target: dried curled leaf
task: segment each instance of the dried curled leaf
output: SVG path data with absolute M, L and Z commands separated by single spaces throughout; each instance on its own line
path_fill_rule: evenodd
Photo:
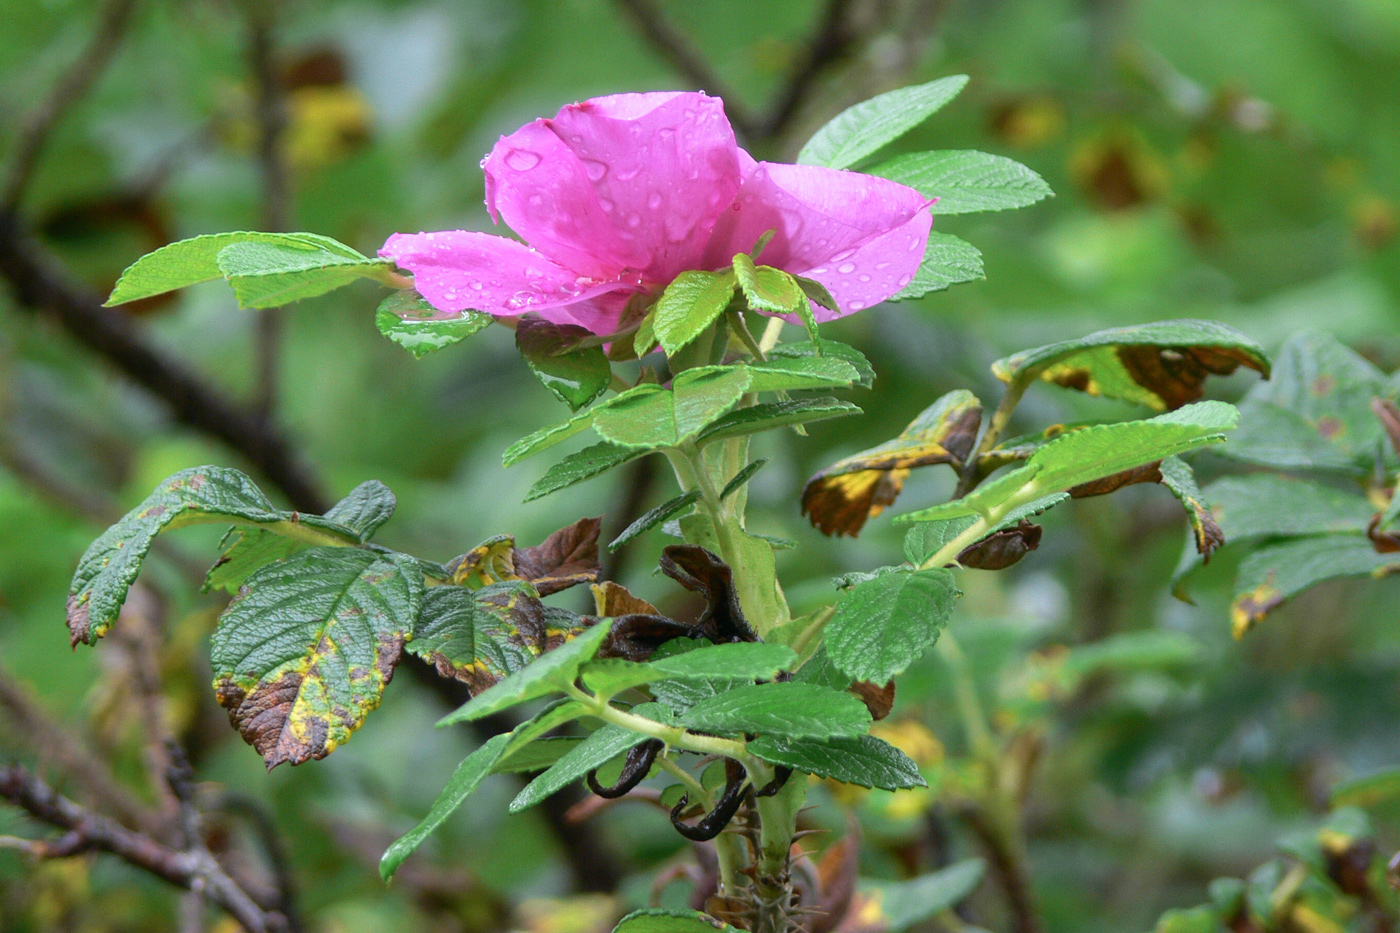
M 855 694 L 866 706 L 870 713 L 873 720 L 877 721 L 886 718 L 892 710 L 895 697 L 895 682 L 891 679 L 882 686 L 868 681 L 857 681 L 850 684 L 849 691 Z
M 1038 547 L 1042 534 L 1042 527 L 1023 519 L 1014 527 L 1000 530 L 963 550 L 956 560 L 964 567 L 986 570 L 1002 570 L 1020 561 L 1024 556 Z
M 454 583 L 474 589 L 503 581 L 522 580 L 533 585 L 540 595 L 548 595 L 578 584 L 596 581 L 599 568 L 598 538 L 601 527 L 601 518 L 585 518 L 552 534 L 541 544 L 524 549 L 516 548 L 514 536 L 504 535 L 492 537 L 447 565 Z
M 632 614 L 660 615 L 659 610 L 647 601 L 634 595 L 622 585 L 611 580 L 590 586 L 595 600 L 596 614 L 601 617 L 617 617 Z
M 704 637 L 717 644 L 735 641 L 756 641 L 757 637 L 745 618 L 733 581 L 732 569 L 713 553 L 698 545 L 670 545 L 664 549 L 660 563 L 663 572 L 689 590 L 701 594 L 706 600 L 707 606 L 694 625 L 692 637 Z
M 918 416 L 896 439 L 844 459 L 813 476 L 804 487 L 801 500 L 803 513 L 808 515 L 813 525 L 828 535 L 858 535 L 867 520 L 879 514 L 896 500 L 911 469 L 944 462 L 959 470 L 975 444 L 982 413 L 981 404 L 971 393 L 961 390 L 943 396 Z

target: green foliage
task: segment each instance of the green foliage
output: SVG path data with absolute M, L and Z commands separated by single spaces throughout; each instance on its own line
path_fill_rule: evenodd
M 646 736 L 612 725 L 604 725 L 568 751 L 546 770 L 529 783 L 509 805 L 510 813 L 519 812 L 537 803 L 643 741 Z M 640 708 L 632 710 L 637 715 L 646 715 L 647 710 Z M 665 708 L 654 705 L 658 712 Z
M 699 490 L 690 490 L 659 505 L 645 512 L 625 529 L 608 545 L 609 549 L 615 551 L 642 533 L 662 523 L 693 505 L 701 498 Z
M 580 342 L 592 336 L 586 329 L 575 325 L 559 325 L 526 314 L 518 323 L 516 329 L 516 344 L 531 370 L 543 385 L 575 412 L 589 404 L 608 388 L 612 374 L 610 363 L 599 346 L 579 346 Z
M 441 319 L 434 308 L 411 289 L 392 293 L 381 302 L 376 313 L 375 323 L 381 334 L 410 352 L 416 359 L 456 343 L 484 329 L 493 322 L 489 315 L 469 311 L 463 312 L 457 317 Z
M 709 933 L 731 931 L 737 929 L 696 911 L 657 909 L 653 908 L 634 911 L 623 918 L 614 929 L 613 933 Z
M 577 675 L 579 668 L 595 654 L 608 634 L 608 625 L 598 624 L 586 630 L 560 647 L 541 656 L 538 661 L 515 672 L 474 697 L 467 703 L 441 720 L 440 725 L 475 720 L 534 699 L 566 691 Z
M 953 99 L 967 84 L 968 76 L 958 75 L 878 95 L 843 111 L 815 133 L 802 148 L 797 157 L 798 163 L 842 169 L 855 165 L 917 126 Z
M 326 755 L 345 742 L 377 705 L 398 661 L 404 643 L 412 634 L 424 596 L 423 576 L 416 563 L 404 556 L 343 547 L 313 547 L 255 571 L 221 617 L 210 648 L 217 698 L 242 736 L 262 754 L 269 768 L 284 762 L 295 764 Z
M 903 672 L 933 644 L 948 620 L 958 593 L 952 573 L 942 567 L 932 569 L 885 574 L 860 582 L 842 597 L 825 632 L 825 642 L 830 659 L 842 671 L 855 679 L 882 684 Z
M 978 280 L 985 277 L 981 252 L 970 244 L 953 235 L 935 231 L 930 233 L 922 264 L 909 284 L 890 300 L 897 301 L 919 298 L 936 291 L 947 289 L 953 285 Z
M 726 311 L 734 294 L 737 283 L 734 272 L 715 273 L 702 271 L 684 271 L 666 288 L 654 308 L 651 328 L 656 340 L 670 356 L 692 342 Z
M 600 475 L 643 454 L 608 442 L 600 442 L 566 457 L 550 467 L 546 472 L 531 488 L 524 501 L 529 502 L 583 481 Z
M 722 734 L 762 733 L 785 738 L 825 738 L 860 735 L 870 723 L 870 713 L 856 697 L 815 685 L 789 682 L 775 682 L 737 687 L 701 701 L 682 713 L 678 722 L 691 729 Z
M 901 751 L 888 743 L 869 735 L 837 737 L 824 741 L 815 741 L 764 735 L 748 743 L 748 751 L 768 761 L 822 777 L 854 785 L 890 790 L 925 786 L 925 782 L 915 763 Z
M 869 172 L 916 189 L 930 199 L 937 198 L 930 210 L 936 214 L 954 214 L 1012 209 L 1028 206 L 1052 194 L 1049 185 L 1031 169 L 1005 157 L 973 151 L 930 151 L 899 156 L 870 168 Z
M 875 896 L 883 928 L 891 933 L 897 933 L 954 907 L 965 900 L 981 883 L 986 873 L 986 863 L 980 859 L 967 859 L 935 872 L 905 882 L 872 884 L 864 889 Z

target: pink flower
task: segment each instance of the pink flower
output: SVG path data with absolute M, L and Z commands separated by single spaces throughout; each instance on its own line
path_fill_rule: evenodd
M 738 146 L 720 100 L 697 92 L 618 94 L 566 106 L 552 119 L 539 119 L 500 140 L 482 164 L 486 178 L 486 204 L 494 220 L 503 220 L 530 245 L 504 237 L 462 230 L 392 235 L 379 253 L 413 274 L 416 290 L 446 318 L 468 309 L 508 317 L 534 312 L 555 323 L 577 323 L 598 334 L 613 332 L 629 299 L 638 292 L 656 296 L 683 270 L 726 268 L 736 253 L 750 252 L 764 232 L 776 230 L 759 262 L 822 282 L 842 309 L 840 314 L 814 306 L 819 321 L 861 310 L 893 296 L 911 281 L 923 258 L 932 220 L 925 198 L 912 188 L 872 176 L 817 167 L 759 162 Z

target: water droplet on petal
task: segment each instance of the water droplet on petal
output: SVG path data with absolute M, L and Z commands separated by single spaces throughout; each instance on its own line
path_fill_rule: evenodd
M 814 268 L 808 271 L 807 276 L 813 276 L 823 274 L 828 271 L 826 267 L 817 267 L 819 268 Z
M 612 212 L 615 208 L 615 203 L 609 199 L 605 198 L 600 198 L 599 201 L 600 205 L 605 212 Z
M 626 222 L 629 227 L 636 228 L 640 226 L 642 222 L 642 218 L 639 214 L 633 213 L 626 218 Z
M 861 310 L 868 306 L 867 304 L 859 300 L 852 300 L 847 303 L 847 305 L 852 312 Z
M 911 275 L 906 274 L 901 276 L 898 280 L 898 286 L 902 288 L 906 287 L 912 279 Z
M 589 159 L 583 159 L 582 162 L 589 179 L 594 182 L 600 181 L 608 173 L 608 166 L 604 163 L 600 161 Z
M 837 267 L 838 274 L 849 274 L 855 270 L 855 264 L 847 262 Z
M 832 257 L 832 261 L 840 262 L 850 258 L 855 253 L 855 249 L 851 248 L 842 251 Z
M 470 287 L 476 291 L 480 291 L 484 290 L 484 284 L 479 281 L 474 281 L 470 283 Z
M 871 282 L 871 276 L 863 273 L 858 276 L 858 280 L 863 283 Z
M 881 271 L 889 267 L 890 262 L 886 261 L 875 263 L 874 267 L 877 271 Z
M 512 149 L 505 155 L 504 160 L 508 167 L 517 171 L 528 171 L 539 165 L 542 159 L 540 154 L 524 149 Z
M 648 209 L 657 210 L 662 206 L 664 200 L 662 196 L 659 192 L 652 192 L 649 196 L 647 202 Z
M 618 168 L 616 172 L 616 178 L 620 181 L 624 182 L 629 181 L 637 176 L 641 170 L 641 164 L 637 164 L 622 168 Z
M 544 201 L 543 196 L 539 194 L 531 194 L 528 198 L 528 203 L 532 206 L 539 207 L 543 205 Z

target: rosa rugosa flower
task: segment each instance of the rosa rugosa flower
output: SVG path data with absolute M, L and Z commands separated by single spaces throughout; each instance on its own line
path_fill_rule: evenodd
M 837 302 L 840 313 L 814 306 L 818 321 L 856 312 L 893 296 L 911 281 L 923 258 L 932 219 L 922 194 L 898 183 L 858 173 L 810 166 L 757 162 L 738 146 L 720 100 L 697 92 L 618 94 L 565 106 L 553 119 L 539 119 L 502 138 L 482 164 L 486 179 L 486 204 L 494 220 L 503 220 L 529 243 L 469 230 L 392 235 L 379 253 L 414 275 L 415 288 L 444 318 L 469 309 L 507 317 L 533 312 L 555 323 L 578 324 L 597 334 L 613 333 L 630 298 L 639 293 L 655 297 L 683 270 L 716 270 L 732 264 L 734 254 L 751 251 L 764 232 L 776 231 L 762 252 L 762 263 L 821 282 Z

